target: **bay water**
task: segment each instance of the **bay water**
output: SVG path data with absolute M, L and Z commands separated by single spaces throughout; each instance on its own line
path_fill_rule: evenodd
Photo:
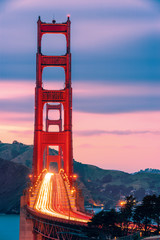
M 20 216 L 18 215 L 6 215 L 0 214 L 0 240 L 19 240 L 19 228 Z M 99 208 L 89 208 L 89 210 L 93 210 L 95 214 L 96 213 L 97 213 L 103 209 Z
M 19 240 L 19 226 L 20 216 L 18 215 L 0 215 L 0 240 Z

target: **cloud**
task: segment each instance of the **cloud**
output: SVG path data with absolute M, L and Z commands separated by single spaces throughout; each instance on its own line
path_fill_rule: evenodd
M 73 113 L 73 125 L 74 129 L 73 133 L 74 153 L 74 157 L 80 161 L 94 164 L 102 167 L 108 169 L 119 169 L 128 171 L 129 169 L 130 172 L 134 169 L 146 166 L 150 167 L 157 166 L 159 169 L 159 162 L 158 157 L 160 153 L 159 143 L 160 135 L 160 129 L 159 125 L 160 117 L 160 111 L 158 112 L 146 112 L 118 114 L 105 114 Z M 80 146 L 84 144 L 89 144 L 94 145 L 90 148 L 81 148 Z
M 159 162 L 158 158 L 160 149 L 159 150 L 160 129 L 159 125 L 160 119 L 160 112 L 151 112 L 120 114 L 91 114 L 87 113 L 73 112 L 73 128 L 74 158 L 79 161 L 90 164 L 98 165 L 99 167 L 125 170 L 130 171 L 140 168 L 139 164 L 148 167 L 157 165 L 158 167 Z M 33 143 L 33 133 L 34 123 L 33 114 L 21 113 L 12 111 L 7 113 L 2 111 L 0 113 L 0 120 L 1 142 L 12 142 L 16 139 L 20 142 L 31 144 Z M 134 166 L 130 166 L 131 161 L 135 163 Z M 150 160 L 154 158 L 154 162 Z
M 31 25 L 27 23 L 28 24 L 23 23 L 26 26 L 24 27 L 23 27 L 22 22 L 16 22 L 15 24 L 14 20 L 12 23 L 4 24 L 1 23 L 0 25 L 1 29 L 1 39 L 0 52 L 3 53 L 7 53 L 11 54 L 16 53 L 21 53 L 23 52 L 24 54 L 28 52 L 28 51 L 31 53 L 35 52 L 36 46 L 36 25 L 34 26 Z
M 73 108 L 79 111 L 94 113 L 121 113 L 130 112 L 151 111 L 156 111 L 160 110 L 160 106 L 159 104 L 160 100 L 160 96 L 145 97 L 143 96 L 134 96 L 129 97 L 123 96 L 117 97 L 119 96 L 107 97 L 109 96 L 103 97 L 104 96 L 97 98 L 73 98 L 75 99 L 73 103 Z
M 32 136 L 34 132 L 33 133 L 33 128 L 32 130 L 28 129 L 29 130 L 20 129 L 16 129 L 18 130 L 9 130 L 9 132 L 16 135 L 17 137 L 17 135 L 23 137 L 25 135 L 27 135 Z
M 22 0 L 17 0 L 9 4 L 11 10 L 15 10 L 20 9 L 18 10 L 29 9 L 33 9 L 38 7 L 39 8 L 48 9 L 48 6 L 53 7 L 56 9 L 65 8 L 75 9 L 86 8 L 91 9 L 95 8 L 98 9 L 106 7 L 104 8 L 114 9 L 112 8 L 123 9 L 131 9 L 135 8 L 135 9 L 139 8 L 146 11 L 146 10 L 150 10 L 150 7 L 154 5 L 149 2 L 150 1 L 138 0 L 133 0 L 135 1 L 129 0 L 118 0 L 120 1 L 114 0 L 101 0 L 97 1 L 87 0 L 88 1 L 82 0 L 77 0 L 76 2 L 73 0 L 69 0 L 66 2 L 65 0 L 61 0 L 61 3 L 57 0 L 54 1 L 50 0 L 46 0 L 45 2 L 41 0 L 33 0 L 35 1 L 30 0 L 26 1 Z
M 89 133 L 91 132 L 100 131 L 99 134 L 104 133 L 109 131 L 110 132 L 115 133 L 115 130 L 123 133 L 123 132 L 130 131 L 135 132 L 139 132 L 144 131 L 142 132 L 150 131 L 154 133 L 158 131 L 159 133 L 160 129 L 159 125 L 160 117 L 160 111 L 155 112 L 151 112 L 121 113 L 109 114 L 87 113 L 74 111 L 73 114 L 73 127 L 74 131 L 78 131 L 77 133 L 81 132 L 80 131 Z
M 9 131 L 13 131 L 15 134 L 15 130 L 17 132 L 21 131 L 20 132 L 26 131 L 30 131 L 31 128 L 27 126 L 22 126 L 24 125 L 19 126 L 15 124 L 16 125 L 0 125 L 0 130 L 3 130 L 4 132 L 4 130 L 8 132 Z
M 120 45 L 130 44 L 140 39 L 151 35 L 155 33 L 159 33 L 160 27 L 159 23 L 160 19 L 153 19 L 152 20 L 148 19 L 143 20 L 135 20 L 137 19 L 129 20 L 124 19 L 112 20 L 87 20 L 87 22 L 82 20 L 73 25 L 73 30 L 76 34 L 74 35 L 73 42 L 73 49 L 76 48 L 80 49 L 84 51 L 92 51 L 97 48 L 100 50 L 107 51 L 111 48 L 116 48 Z
M 137 84 L 139 83 L 131 84 L 125 83 L 117 84 L 110 84 L 102 82 L 97 83 L 97 82 L 88 83 L 87 80 L 85 81 L 77 81 L 73 82 L 73 93 L 76 97 L 87 98 L 96 97 L 119 96 L 117 97 L 122 96 L 122 97 L 127 96 L 129 97 L 134 96 L 156 96 L 160 96 L 160 85 L 159 83 L 155 84 Z
M 95 145 L 87 144 L 83 144 L 79 145 L 79 148 L 84 148 L 82 149 L 87 148 L 93 148 L 94 146 Z M 78 135 L 77 134 L 77 136 L 78 136 Z
M 11 111 L 7 112 L 8 111 L 2 111 L 2 110 L 1 108 L 0 115 L 0 123 L 7 124 L 9 125 L 13 123 L 15 124 L 15 123 L 19 124 L 19 122 L 23 124 L 21 125 L 27 125 L 25 124 L 29 123 L 33 122 L 34 118 L 34 114 L 32 113 L 16 112 L 15 109 Z
M 160 110 L 160 104 L 159 106 L 160 96 L 160 84 L 137 84 L 139 83 L 131 84 L 117 84 L 115 85 L 101 82 L 97 83 L 95 82 L 89 83 L 86 81 L 75 81 L 73 84 L 73 106 L 74 110 L 82 111 L 86 112 L 103 113 L 131 112 L 148 110 L 149 111 Z M 21 79 L 18 81 L 13 79 L 9 80 L 0 79 L 0 87 L 1 91 L 0 100 L 0 109 L 7 112 L 12 111 L 26 113 L 32 113 L 34 110 L 34 98 L 35 80 L 26 80 Z M 59 89 L 59 86 L 64 87 L 63 80 L 59 81 L 48 81 L 43 84 L 44 88 L 51 89 Z
M 112 84 L 107 82 L 105 83 L 101 81 L 97 82 L 89 82 L 82 80 L 77 80 L 73 82 L 73 94 L 77 97 L 85 98 L 100 97 L 109 97 L 114 96 L 121 97 L 129 96 L 127 97 L 136 96 L 146 96 L 155 97 L 160 95 L 160 84 L 158 83 L 150 84 L 152 83 L 134 83 L 130 84 L 126 83 Z M 2 91 L 0 97 L 0 99 L 11 99 L 28 98 L 33 97 L 35 93 L 35 80 L 31 80 L 21 79 L 19 81 L 14 79 L 0 79 L 0 88 Z M 48 81 L 44 79 L 43 82 L 43 87 L 46 89 L 59 89 L 64 88 L 64 80 L 61 79 L 59 82 L 58 80 L 54 81 L 50 80 Z
M 102 52 L 108 50 L 106 51 L 110 51 L 110 48 L 114 48 L 118 49 L 119 46 L 134 43 L 140 39 L 146 37 L 150 36 L 156 33 L 158 34 L 160 29 L 159 23 L 160 19 L 130 20 L 123 19 L 113 20 L 95 20 L 91 19 L 89 20 L 76 20 L 72 27 L 72 47 L 73 51 L 84 51 L 91 52 L 96 49 Z M 18 52 L 23 52 L 25 53 L 29 51 L 31 54 L 36 48 L 36 40 L 35 27 L 30 27 L 30 24 L 27 24 L 24 29 L 20 22 L 13 27 L 12 24 L 1 26 L 1 31 L 3 34 L 3 38 L 1 38 L 1 45 L 0 50 L 2 52 L 6 51 L 11 53 Z M 47 49 L 52 49 L 53 43 L 48 41 Z M 61 41 L 58 43 L 57 41 L 57 48 L 60 49 L 61 47 Z M 6 50 L 5 46 L 8 46 Z
M 151 114 L 155 111 L 160 111 L 159 101 L 160 103 L 160 97 L 135 97 L 137 96 L 131 97 L 106 97 L 98 98 L 93 96 L 89 98 L 75 97 L 73 99 L 73 111 L 86 113 L 91 114 L 98 114 L 101 116 L 102 114 L 107 116 L 113 114 L 116 120 L 116 114 L 127 113 L 139 113 L 143 111 L 147 111 Z M 34 119 L 34 99 L 30 98 L 20 99 L 22 98 L 16 99 L 11 99 L 5 100 L 1 99 L 0 102 L 1 115 L 0 120 L 4 119 L 11 119 L 11 121 L 18 122 L 21 120 L 24 122 L 30 120 L 30 121 Z M 11 112 L 11 114 L 7 113 Z M 89 117 L 87 114 L 87 118 Z M 19 113 L 19 115 L 16 114 Z
M 30 82 L 26 81 L 22 80 L 23 81 L 17 81 L 13 79 L 14 80 L 8 80 L 0 79 L 0 88 L 2 91 L 0 95 L 0 100 L 12 99 L 19 99 L 19 98 L 23 100 L 24 98 L 29 97 L 33 97 L 34 95 L 34 90 L 35 84 L 33 80 L 33 82 L 29 81 Z
M 103 134 L 112 135 L 122 135 L 120 136 L 130 135 L 149 134 L 160 135 L 160 131 L 153 131 L 149 130 L 141 131 L 123 130 L 106 131 L 104 131 L 106 130 L 95 130 L 91 131 L 76 131 L 73 133 L 77 136 L 81 136 L 85 137 L 84 136 L 88 137 L 93 136 L 98 136 Z
M 53 3 L 55 7 L 60 8 L 56 13 L 58 17 L 66 19 L 64 15 L 66 10 L 65 7 L 67 4 L 73 7 L 73 16 L 71 28 L 72 32 L 71 36 L 72 38 L 72 73 L 73 79 L 86 79 L 86 81 L 124 81 L 132 82 L 137 81 L 159 81 L 160 74 L 158 68 L 160 63 L 158 54 L 159 50 L 159 15 L 155 6 L 151 1 L 144 0 L 126 0 L 120 1 L 114 0 L 104 1 L 106 0 L 92 2 L 87 0 L 83 5 L 83 1 L 69 1 L 69 3 L 62 1 L 64 5 L 57 1 L 48 1 L 49 6 L 43 1 L 23 1 L 6 1 L 6 11 L 12 10 L 10 14 L 7 12 L 0 16 L 1 39 L 0 50 L 2 56 L 0 60 L 1 67 L 1 77 L 18 79 L 22 78 L 31 79 L 35 78 L 36 72 L 36 56 L 35 58 L 37 32 L 36 27 L 37 15 L 38 11 L 44 15 L 44 21 L 46 21 L 45 17 L 48 17 L 48 9 Z M 44 42 L 49 52 L 53 46 L 53 41 L 49 40 L 49 42 Z M 62 41 L 55 41 L 57 49 L 60 50 Z M 44 11 L 35 9 L 36 4 L 41 10 L 44 5 Z M 137 12 L 134 16 L 130 13 L 133 11 Z M 129 15 L 122 14 L 122 10 Z M 111 14 L 108 17 L 107 11 Z M 141 18 L 141 13 L 145 13 Z M 54 77 L 50 74 L 50 78 Z M 137 17 L 139 10 L 140 14 Z M 55 77 L 58 78 L 58 73 Z
M 12 113 L 13 111 L 21 113 L 32 113 L 34 110 L 34 97 L 33 99 L 31 98 L 25 98 L 21 99 L 12 99 L 4 100 L 0 100 L 0 107 L 1 111 L 7 112 L 11 111 Z
M 112 48 L 118 48 L 118 46 L 133 42 L 143 37 L 159 32 L 159 19 L 155 6 L 148 1 L 139 0 L 120 0 L 122 1 L 112 0 L 107 1 L 103 0 L 93 2 L 92 0 L 83 1 L 75 1 L 71 0 L 68 2 L 62 0 L 63 4 L 58 1 L 47 0 L 48 4 L 46 2 L 37 0 L 31 1 L 17 0 L 12 2 L 9 1 L 6 9 L 10 9 L 11 13 L 3 12 L 4 16 L 0 16 L 1 20 L 6 19 L 0 22 L 1 32 L 1 44 L 0 49 L 2 52 L 6 51 L 14 53 L 19 52 L 23 52 L 27 53 L 28 51 L 33 52 L 36 47 L 36 24 L 32 24 L 38 20 L 34 17 L 38 15 L 33 10 L 39 8 L 43 8 L 43 12 L 53 6 L 53 9 L 60 8 L 64 11 L 65 7 L 70 5 L 73 9 L 72 36 L 72 47 L 73 51 L 94 51 L 98 45 L 98 50 L 103 52 L 105 50 L 109 51 Z M 96 9 L 98 13 L 105 8 L 108 12 L 112 8 L 120 11 L 127 12 L 128 9 L 132 10 L 139 10 L 143 12 L 148 11 L 151 15 L 151 17 L 146 16 L 145 18 L 127 17 L 116 17 L 108 18 L 106 13 L 105 17 L 101 18 L 101 13 L 98 18 L 93 16 L 92 15 L 92 11 Z M 74 12 L 79 10 L 84 8 L 88 15 L 83 18 Z M 56 44 L 59 49 L 61 44 Z M 62 16 L 62 11 L 58 13 Z M 51 42 L 48 47 L 52 46 Z M 30 18 L 27 17 L 29 13 Z M 28 11 L 32 9 L 32 12 Z M 113 15 L 114 17 L 114 10 Z
M 35 89 L 36 83 L 35 85 L 35 80 L 27 80 L 21 79 L 18 81 L 14 79 L 0 79 L 0 90 L 1 88 L 0 100 L 10 100 L 10 99 L 14 101 L 17 100 L 17 101 L 22 100 L 20 101 L 25 102 L 25 100 L 31 99 L 32 101 L 34 98 L 35 93 Z M 43 83 L 43 87 L 47 89 L 61 89 L 58 87 L 63 86 L 64 89 L 64 83 L 61 79 L 61 81 L 47 81 Z M 60 83 L 63 82 L 63 84 Z

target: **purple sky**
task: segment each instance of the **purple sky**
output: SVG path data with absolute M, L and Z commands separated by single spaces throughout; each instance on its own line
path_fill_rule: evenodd
M 160 12 L 160 2 L 155 0 L 83 0 L 79 1 L 27 0 L 6 0 L 0 2 L 0 86 L 1 90 L 0 99 L 0 109 L 1 115 L 0 119 L 1 141 L 6 142 L 11 142 L 15 139 L 32 145 L 33 139 L 33 128 L 34 92 L 36 72 L 36 50 L 37 28 L 36 24 L 39 14 L 43 22 L 51 22 L 54 16 L 57 22 L 66 21 L 67 14 L 71 15 L 72 70 L 73 94 L 73 104 L 74 156 L 76 160 L 96 165 L 105 168 L 119 169 L 131 172 L 147 167 L 160 168 L 159 159 L 160 149 L 159 151 L 160 131 L 159 121 L 160 109 Z M 43 54 L 65 54 L 65 40 L 62 35 L 54 36 L 50 35 L 43 38 L 42 48 Z M 63 86 L 64 72 L 60 69 L 47 69 L 43 72 L 44 86 L 50 86 L 54 89 L 59 83 Z M 135 164 L 128 164 L 135 159 Z

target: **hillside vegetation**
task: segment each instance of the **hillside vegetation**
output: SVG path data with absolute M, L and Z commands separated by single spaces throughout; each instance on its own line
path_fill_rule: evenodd
M 121 171 L 111 170 L 105 170 L 92 165 L 83 164 L 78 162 L 74 161 L 74 172 L 78 174 L 78 179 L 77 184 L 82 190 L 85 200 L 85 204 L 99 204 L 103 203 L 106 209 L 116 206 L 118 202 L 118 200 L 122 199 L 126 196 L 131 194 L 140 200 L 147 194 L 160 194 L 160 175 L 158 171 L 155 173 L 151 171 L 141 171 L 137 173 L 133 174 L 126 173 Z M 19 212 L 19 199 L 22 194 L 23 189 L 27 186 L 29 172 L 31 172 L 32 161 L 33 147 L 32 145 L 27 145 L 15 141 L 11 144 L 5 143 L 0 142 L 0 202 L 0 212 Z M 50 154 L 56 154 L 56 151 L 54 149 L 50 149 Z M 5 201 L 6 197 L 8 199 Z

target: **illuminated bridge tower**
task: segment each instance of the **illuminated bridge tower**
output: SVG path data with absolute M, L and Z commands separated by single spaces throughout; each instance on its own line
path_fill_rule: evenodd
M 87 224 L 91 217 L 91 215 L 85 214 L 84 211 L 81 198 L 78 198 L 78 192 L 72 183 L 72 178 L 73 172 L 72 167 L 73 163 L 72 148 L 72 99 L 71 76 L 70 32 L 70 21 L 68 16 L 67 22 L 60 24 L 54 22 L 50 23 L 42 23 L 39 17 L 38 24 L 38 39 L 37 62 L 37 70 L 35 96 L 35 119 L 34 140 L 33 163 L 33 171 L 34 177 L 33 181 L 29 187 L 25 189 L 21 198 L 20 219 L 20 240 L 72 240 L 78 240 L 87 239 Z M 65 34 L 67 46 L 66 54 L 62 56 L 46 56 L 41 53 L 41 42 L 43 34 Z M 58 90 L 47 90 L 42 87 L 42 83 L 43 69 L 46 67 L 62 67 L 65 72 L 65 85 L 64 89 Z M 49 169 L 49 164 L 56 161 L 59 169 L 63 166 L 64 170 L 54 174 L 52 173 L 48 173 L 44 168 Z M 58 154 L 54 156 L 49 154 L 49 146 L 58 146 Z M 50 119 L 49 113 L 51 112 L 55 113 L 55 111 L 59 111 L 59 119 Z M 58 126 L 58 130 L 55 132 L 51 131 L 50 126 Z M 46 105 L 46 117 L 45 122 L 43 114 Z M 43 123 L 45 123 L 45 129 L 43 129 Z M 62 127 L 62 123 L 64 123 L 64 128 Z
M 58 170 L 61 166 L 61 162 L 60 159 L 63 154 L 64 171 L 68 176 L 71 181 L 73 169 L 72 136 L 72 99 L 71 76 L 71 64 L 70 41 L 70 20 L 68 16 L 67 22 L 61 24 L 53 22 L 54 23 L 45 23 L 40 21 L 40 16 L 37 23 L 38 25 L 38 37 L 37 60 L 36 80 L 35 99 L 35 121 L 34 140 L 33 163 L 33 173 L 35 180 L 43 169 L 45 167 L 49 168 L 49 163 L 53 161 L 54 162 L 56 161 L 58 165 Z M 43 34 L 64 34 L 66 38 L 66 54 L 61 56 L 47 56 L 42 54 L 41 49 L 41 43 Z M 46 67 L 63 67 L 65 74 L 65 88 L 61 90 L 47 90 L 42 88 L 42 83 L 43 69 Z M 57 123 L 52 121 L 46 120 L 47 129 L 43 130 L 43 112 L 45 103 L 49 111 L 49 105 L 51 110 L 56 109 L 63 105 L 64 113 L 64 128 L 62 132 L 61 126 L 62 120 L 60 119 Z M 45 149 L 48 153 L 48 146 L 58 146 L 59 150 L 59 156 L 55 157 L 49 156 L 48 160 L 46 160 L 46 164 L 43 163 L 43 158 L 45 154 Z M 48 131 L 49 125 L 56 125 L 56 123 L 59 127 L 59 132 L 54 132 Z

